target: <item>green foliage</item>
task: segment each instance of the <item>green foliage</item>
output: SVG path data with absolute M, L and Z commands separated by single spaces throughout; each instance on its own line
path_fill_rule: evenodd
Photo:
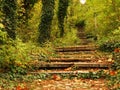
M 0 85 L 1 89 L 8 90 L 14 90 L 12 89 L 16 90 L 16 87 L 19 85 L 23 87 L 24 87 L 25 82 L 26 83 L 30 83 L 34 81 L 34 80 L 38 80 L 38 78 L 41 82 L 41 80 L 45 80 L 48 76 L 47 74 L 41 74 L 43 73 L 39 74 L 33 75 L 35 74 L 31 75 L 33 74 L 28 75 L 24 75 L 13 73 L 9 72 L 11 73 L 1 73 L 0 76 Z
M 74 73 L 68 74 L 63 74 L 65 73 L 59 75 L 64 79 L 69 78 L 67 79 L 72 79 L 76 77 L 79 79 L 83 78 L 81 79 L 85 78 L 83 79 L 96 79 L 103 78 L 104 76 L 104 78 L 108 77 L 108 74 L 107 74 L 102 70 L 99 71 L 94 73 L 91 72 L 87 73 L 76 73 L 72 74 Z
M 119 61 L 120 64 L 120 52 L 116 53 L 114 55 L 114 60 Z
M 27 63 L 30 62 L 31 58 L 30 60 L 29 54 L 28 56 L 30 50 L 29 49 L 28 47 L 19 40 L 14 41 L 9 39 L 6 40 L 8 41 L 4 41 L 4 44 L 0 45 L 1 46 L 0 51 L 0 68 L 5 69 L 6 69 L 7 72 L 9 70 L 15 73 L 21 73 L 24 71 L 21 69 L 26 69 L 27 67 Z
M 2 0 L 2 11 L 4 15 L 3 19 L 3 23 L 5 27 L 5 32 L 6 30 L 10 38 L 11 37 L 13 39 L 17 38 L 16 37 L 16 26 L 17 28 L 16 20 L 17 22 L 16 15 L 16 8 L 17 10 L 16 2 L 17 4 L 16 0 L 11 0 L 13 1 L 9 0 Z
M 42 9 L 41 21 L 39 27 L 39 32 L 40 34 L 38 39 L 39 43 L 43 43 L 47 41 L 48 40 L 50 40 L 51 32 L 51 26 L 54 13 L 54 8 L 55 0 L 48 0 L 50 1 L 46 0 L 42 0 L 42 6 L 43 4 Z
M 17 37 L 18 37 L 24 42 L 28 42 L 29 41 L 33 42 L 37 42 L 38 38 L 38 27 L 40 19 L 41 9 L 42 6 L 41 1 L 35 2 L 33 7 L 30 7 L 32 8 L 28 11 L 29 13 L 28 18 L 29 16 L 28 20 L 26 20 L 23 14 L 25 13 L 25 10 L 22 6 L 24 5 L 22 0 L 17 0 L 19 1 L 18 4 L 17 15 L 18 13 L 18 23 L 17 21 L 18 25 L 17 32 Z
M 117 59 L 119 60 L 114 59 L 115 61 L 112 66 L 112 69 L 115 70 L 119 70 L 120 68 L 120 58 Z M 117 58 L 118 57 L 120 57 L 120 53 L 119 56 L 117 54 Z M 114 58 L 116 57 L 115 55 Z
M 120 48 L 120 39 L 119 41 L 120 35 L 120 31 L 119 33 L 120 29 L 119 28 L 114 30 L 110 33 L 108 34 L 110 35 L 105 37 L 104 35 L 100 41 L 99 39 L 99 49 L 103 51 L 110 52 L 114 51 L 115 48 Z
M 116 41 L 112 40 L 111 41 L 107 41 L 103 43 L 99 46 L 99 49 L 102 51 L 111 52 L 115 50 L 113 49 L 120 47 L 120 41 Z
M 83 20 L 81 21 L 77 21 L 75 25 L 77 27 L 85 27 L 85 21 Z
M 38 0 L 23 0 L 19 2 L 18 1 L 18 6 L 20 4 L 21 5 L 18 9 L 18 18 L 21 22 L 20 23 L 27 25 L 28 25 L 28 20 L 31 19 L 32 16 L 31 11 L 35 4 Z
M 18 39 L 14 41 L 12 39 L 8 38 L 7 37 L 7 33 L 0 30 L 0 67 L 1 69 L 5 69 L 6 71 L 6 72 L 10 70 L 11 71 L 15 73 L 22 73 L 25 71 L 21 69 L 26 69 L 27 67 L 28 61 L 29 63 L 31 59 L 29 53 L 30 55 L 31 47 L 30 49 L 31 45 L 22 43 L 21 40 Z
M 58 15 L 57 13 L 58 17 L 58 24 L 60 31 L 60 37 L 63 37 L 64 33 L 64 19 L 67 14 L 67 10 L 69 2 L 69 0 L 59 0 L 59 1 L 58 5 L 59 3 L 58 10 Z
M 47 58 L 53 54 L 53 49 L 51 45 L 53 44 L 49 43 L 45 43 L 43 46 L 45 47 L 39 47 L 30 42 L 28 43 L 24 43 L 19 39 L 13 40 L 9 38 L 7 38 L 7 33 L 0 30 L 0 69 L 4 69 L 2 70 L 6 72 L 9 71 L 14 73 L 25 74 L 27 71 L 32 69 L 32 65 L 30 65 L 30 63 L 38 61 L 45 61 L 49 59 Z
M 1 30 L 0 31 L 0 45 L 5 44 L 5 43 L 7 39 L 6 36 L 7 38 L 7 33 Z
M 17 0 L 17 20 L 18 18 L 17 25 L 17 37 L 18 37 L 24 42 L 32 41 L 37 42 L 38 35 L 38 31 L 39 19 L 40 15 L 39 15 L 41 12 L 40 13 L 41 9 L 41 1 L 39 0 Z
M 114 65 L 113 63 L 112 68 L 112 69 L 117 70 L 119 70 L 120 68 L 120 48 L 116 48 L 112 54 L 113 54 Z
M 118 73 L 112 76 L 109 76 L 108 79 L 109 80 L 108 85 L 110 90 L 119 90 L 120 88 L 119 84 L 120 86 L 120 70 L 119 70 L 115 73 Z
M 111 90 L 119 90 L 120 86 L 119 87 L 120 83 L 120 48 L 116 48 L 113 53 L 113 58 L 114 62 L 111 68 L 113 70 L 113 74 L 108 77 L 109 83 L 108 84 Z
M 99 71 L 95 73 L 90 72 L 85 74 L 78 74 L 78 78 L 93 79 L 97 79 L 102 78 L 104 77 L 105 79 L 108 75 L 102 70 Z
M 58 46 L 66 46 L 75 45 L 79 45 L 80 43 L 80 39 L 76 36 L 77 34 L 76 35 L 77 31 L 74 27 L 74 29 L 72 29 L 72 31 L 66 33 L 64 37 L 62 38 L 58 38 L 54 40 L 53 45 Z
M 119 14 L 120 1 L 114 0 L 106 0 L 108 1 L 104 0 L 88 0 L 85 5 L 81 5 L 79 2 L 79 0 L 74 0 L 71 6 L 72 6 L 72 14 L 74 15 L 74 19 L 72 21 L 74 24 L 79 21 L 84 20 L 85 20 L 85 30 L 87 33 L 91 33 L 95 36 L 97 36 L 99 40 L 100 40 L 102 36 L 106 36 L 105 37 L 109 35 L 112 31 L 118 27 L 119 27 L 119 20 L 120 12 Z

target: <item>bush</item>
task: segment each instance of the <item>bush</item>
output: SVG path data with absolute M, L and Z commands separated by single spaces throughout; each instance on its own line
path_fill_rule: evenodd
M 31 60 L 29 56 L 29 52 L 30 50 L 28 46 L 25 45 L 27 44 L 22 43 L 22 41 L 18 39 L 14 41 L 12 39 L 5 37 L 7 36 L 5 32 L 2 32 L 1 37 L 0 35 L 0 39 L 2 43 L 0 45 L 0 68 L 8 70 L 15 72 L 19 71 L 17 69 L 17 68 L 22 69 L 22 68 L 26 68 L 27 62 L 29 62 Z M 15 71 L 16 70 L 18 71 Z
M 109 79 L 109 83 L 107 84 L 110 86 L 110 90 L 119 90 L 120 88 L 120 48 L 116 48 L 113 53 L 113 58 L 114 62 L 111 69 L 112 69 L 112 72 L 110 72 L 110 77 L 107 79 Z
M 116 48 L 120 48 L 120 38 L 119 40 L 120 36 L 120 32 L 118 31 L 120 31 L 120 27 L 117 27 L 119 28 L 114 30 L 107 36 L 102 36 L 102 38 L 99 37 L 99 49 L 103 51 L 109 52 L 113 52 Z
M 77 32 L 76 29 L 72 29 L 70 32 L 66 33 L 64 37 L 62 38 L 58 38 L 54 40 L 53 44 L 56 46 L 65 46 L 78 45 L 82 42 L 80 40 L 77 36 Z
M 112 69 L 117 70 L 119 70 L 120 68 L 120 48 L 116 48 L 113 53 L 113 60 L 115 60 L 113 66 L 112 64 Z
M 48 43 L 43 46 L 45 47 L 41 47 L 37 46 L 30 42 L 26 43 L 24 43 L 19 39 L 18 38 L 15 40 L 13 40 L 9 38 L 7 38 L 7 33 L 0 30 L 0 43 L 1 41 L 0 46 L 0 68 L 7 72 L 8 71 L 12 71 L 14 73 L 22 73 L 22 74 L 26 72 L 26 70 L 30 69 L 31 67 L 29 63 L 32 62 L 40 60 L 44 61 L 48 59 L 48 58 L 52 53 L 53 49 L 49 47 L 52 47 L 50 43 L 49 45 Z
M 120 41 L 114 40 L 109 40 L 105 42 L 100 45 L 99 44 L 99 48 L 101 51 L 110 52 L 114 51 L 114 49 L 120 47 Z

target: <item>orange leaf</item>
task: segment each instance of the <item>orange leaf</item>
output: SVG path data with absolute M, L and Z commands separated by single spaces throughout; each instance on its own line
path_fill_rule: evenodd
M 16 90 L 22 90 L 21 86 L 18 85 L 16 88 Z
M 114 51 L 116 53 L 120 52 L 120 48 L 115 48 Z
M 26 87 L 22 88 L 24 89 L 20 89 L 23 90 L 30 90 Z
M 110 71 L 110 75 L 112 76 L 116 75 L 116 72 L 114 71 Z
M 52 77 L 52 79 L 57 80 L 61 80 L 61 77 L 58 75 L 54 74 Z

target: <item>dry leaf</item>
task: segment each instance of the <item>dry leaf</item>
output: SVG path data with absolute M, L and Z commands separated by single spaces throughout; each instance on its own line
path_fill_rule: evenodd
M 61 80 L 61 77 L 58 75 L 54 74 L 52 77 L 53 80 L 57 80 L 57 81 Z

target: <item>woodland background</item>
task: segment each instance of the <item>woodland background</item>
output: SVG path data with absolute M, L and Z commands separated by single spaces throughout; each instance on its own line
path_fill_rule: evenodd
M 105 51 L 112 53 L 113 53 L 114 49 L 115 49 L 120 47 L 120 1 L 118 0 L 87 0 L 86 4 L 84 5 L 80 4 L 78 0 L 0 0 L 0 65 L 1 71 L 10 71 L 16 73 L 16 72 L 20 73 L 24 73 L 27 70 L 31 69 L 30 62 L 33 62 L 34 56 L 37 55 L 39 56 L 40 60 L 46 60 L 49 56 L 54 55 L 54 47 L 59 46 L 75 45 L 79 45 L 80 44 L 80 40 L 77 36 L 77 28 L 80 27 L 84 28 L 84 29 L 87 34 L 88 38 L 92 39 L 95 43 L 95 44 L 99 46 L 100 50 Z
M 79 0 L 0 0 L 0 74 L 0 86 L 7 87 L 12 87 L 17 86 L 17 82 L 20 80 L 24 80 L 29 81 L 33 79 L 34 79 L 38 78 L 34 76 L 27 78 L 27 76 L 23 77 L 23 75 L 26 75 L 28 71 L 30 71 L 34 70 L 34 66 L 32 66 L 32 63 L 35 63 L 38 57 L 40 61 L 47 61 L 50 56 L 55 56 L 54 52 L 54 48 L 58 46 L 67 46 L 78 45 L 82 42 L 81 41 L 77 36 L 77 32 L 78 28 L 80 28 L 84 29 L 87 35 L 87 38 L 91 39 L 99 48 L 99 50 L 112 54 L 113 54 L 113 59 L 119 61 L 114 63 L 114 69 L 118 69 L 118 74 L 114 76 L 109 77 L 109 80 L 111 80 L 111 86 L 116 83 L 119 83 L 120 77 L 120 62 L 119 64 L 120 58 L 120 0 L 87 0 L 86 4 L 82 5 L 83 4 L 80 4 Z M 44 79 L 47 77 L 43 74 L 42 74 L 38 77 Z M 19 90 L 21 89 L 16 89 Z

